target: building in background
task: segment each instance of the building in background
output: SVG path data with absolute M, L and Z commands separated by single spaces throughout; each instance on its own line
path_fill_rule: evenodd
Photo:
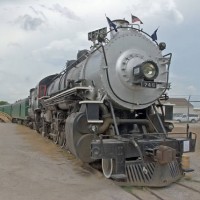
M 183 98 L 169 98 L 167 101 L 163 102 L 165 109 L 165 116 L 167 120 L 173 120 L 174 117 L 183 115 L 199 115 L 200 117 L 200 109 L 195 109 L 194 107 L 187 99 Z

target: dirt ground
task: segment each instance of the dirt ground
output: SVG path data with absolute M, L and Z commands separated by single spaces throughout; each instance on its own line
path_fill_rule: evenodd
M 26 127 L 14 124 L 10 124 L 0 123 L 0 178 L 1 182 L 0 187 L 0 199 L 11 200 L 33 200 L 38 199 L 48 200 L 63 199 L 67 200 L 80 199 L 95 200 L 102 199 L 107 200 L 111 199 L 122 200 L 131 199 L 150 200 L 154 200 L 158 199 L 163 200 L 186 200 L 190 199 L 195 200 L 200 200 L 200 127 L 200 123 L 190 124 L 190 131 L 197 133 L 198 137 L 196 149 L 195 153 L 189 153 L 190 159 L 190 167 L 194 169 L 195 171 L 188 174 L 178 182 L 164 188 L 131 187 L 125 188 L 121 188 L 113 183 L 113 182 L 104 178 L 100 173 L 85 166 L 74 158 L 74 156 L 58 147 L 49 140 L 36 133 L 36 132 Z M 174 132 L 186 132 L 186 124 L 178 123 L 175 126 Z
M 26 127 L 14 124 L 0 123 L 0 199 L 5 200 L 75 200 L 111 200 L 115 199 L 124 200 L 137 199 L 110 181 L 105 179 L 102 175 L 84 167 L 70 154 L 64 151 L 58 147 L 49 140 L 36 133 L 36 132 Z

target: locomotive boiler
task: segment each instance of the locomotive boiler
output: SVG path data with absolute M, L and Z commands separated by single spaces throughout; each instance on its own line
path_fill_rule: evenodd
M 34 125 L 39 132 L 51 138 L 57 143 L 66 148 L 83 162 L 90 163 L 101 161 L 103 174 L 107 178 L 111 178 L 127 182 L 133 185 L 160 186 L 165 186 L 177 180 L 183 175 L 184 171 L 181 165 L 181 157 L 184 152 L 194 151 L 195 143 L 194 133 L 187 133 L 183 138 L 172 138 L 169 133 L 173 127 L 171 123 L 165 122 L 163 108 L 160 100 L 164 97 L 166 97 L 165 93 L 169 86 L 168 78 L 171 58 L 171 54 L 161 55 L 166 46 L 165 43 L 160 43 L 154 42 L 150 36 L 139 28 L 135 28 L 125 20 L 114 20 L 113 22 L 116 26 L 116 30 L 111 29 L 108 33 L 106 28 L 101 29 L 88 33 L 88 39 L 94 42 L 90 50 L 82 50 L 78 52 L 76 60 L 69 60 L 66 65 L 66 69 L 59 74 L 49 76 L 40 81 L 37 87 L 30 91 L 30 108 L 29 112 L 34 120 Z

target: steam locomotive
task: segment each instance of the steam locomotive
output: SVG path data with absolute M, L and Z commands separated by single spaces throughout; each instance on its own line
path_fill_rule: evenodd
M 173 124 L 165 121 L 163 108 L 161 100 L 166 97 L 166 91 L 170 86 L 168 80 L 170 63 L 172 54 L 161 55 L 166 46 L 164 42 L 158 43 L 153 41 L 149 35 L 138 27 L 136 28 L 126 20 L 114 20 L 113 22 L 116 26 L 116 30 L 112 29 L 107 32 L 107 28 L 103 28 L 89 33 L 87 38 L 93 42 L 90 50 L 80 50 L 77 55 L 77 60 L 69 60 L 66 64 L 66 69 L 58 74 L 51 75 L 42 79 L 36 87 L 30 90 L 28 112 L 26 119 L 24 120 L 28 125 L 33 127 L 44 136 L 51 138 L 56 143 L 63 147 L 68 148 L 71 153 L 84 162 L 89 163 L 101 161 L 102 170 L 105 177 L 114 179 L 139 186 L 165 186 L 179 179 L 188 170 L 182 168 L 181 161 L 183 153 L 194 151 L 196 140 L 194 133 L 188 132 L 182 137 L 172 137 L 170 133 L 173 128 Z M 16 116 L 12 119 L 17 120 Z

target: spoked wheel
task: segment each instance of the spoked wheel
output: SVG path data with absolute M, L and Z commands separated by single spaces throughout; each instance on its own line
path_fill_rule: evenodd
M 102 159 L 102 167 L 103 173 L 106 178 L 110 178 L 112 175 L 114 167 L 113 159 Z
M 59 140 L 59 132 L 57 131 L 56 130 L 52 138 L 54 143 L 57 144 L 58 144 Z
M 35 130 L 39 133 L 41 133 L 41 126 L 42 126 L 41 122 L 40 113 L 35 113 Z
M 60 131 L 62 132 L 59 132 L 58 137 L 58 143 L 61 147 L 62 148 L 65 146 L 66 142 L 65 132 L 64 131 Z
M 64 139 L 63 143 L 61 147 L 61 148 L 65 148 L 66 146 L 66 139 Z

